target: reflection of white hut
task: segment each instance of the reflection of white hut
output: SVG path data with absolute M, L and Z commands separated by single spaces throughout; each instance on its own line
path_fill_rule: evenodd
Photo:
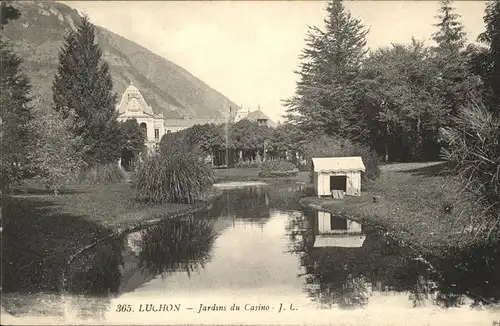
M 346 195 L 361 196 L 361 173 L 366 170 L 361 157 L 327 157 L 325 158 L 312 158 L 312 163 L 314 188 L 316 196 L 330 196 L 332 191 L 339 192 L 344 192 Z
M 362 246 L 366 238 L 366 237 L 362 232 L 362 227 L 359 223 L 330 214 L 326 212 L 317 212 L 316 226 L 315 230 L 316 232 L 314 247 L 337 247 L 358 248 Z
M 127 235 L 126 239 L 128 247 L 130 248 L 132 252 L 136 254 L 138 256 L 142 250 L 140 245 L 142 238 L 142 233 L 140 232 L 134 232 Z

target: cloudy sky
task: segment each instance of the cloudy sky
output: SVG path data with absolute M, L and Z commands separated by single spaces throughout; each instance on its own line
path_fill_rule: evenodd
M 322 1 L 178 1 L 72 1 L 65 3 L 83 13 L 87 13 L 93 23 L 106 28 L 141 45 L 183 67 L 237 103 L 253 109 L 259 106 L 277 121 L 285 110 L 280 101 L 293 95 L 297 78 L 293 72 L 298 66 L 298 56 L 304 46 L 304 39 L 308 25 L 323 27 L 326 3 Z M 422 40 L 429 40 L 433 32 L 438 3 L 433 1 L 347 1 L 345 6 L 369 28 L 368 45 L 372 50 L 395 42 L 408 42 L 412 36 Z M 475 41 L 477 35 L 483 31 L 484 1 L 456 1 L 455 5 L 471 41 Z

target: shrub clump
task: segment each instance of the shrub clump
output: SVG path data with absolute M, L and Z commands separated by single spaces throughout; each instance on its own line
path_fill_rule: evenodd
M 215 179 L 213 170 L 197 153 L 180 150 L 161 151 L 150 156 L 133 177 L 133 186 L 135 199 L 142 201 L 160 203 L 168 202 L 173 203 L 193 203 L 198 200 L 202 200 L 207 192 L 211 189 Z
M 78 177 L 79 183 L 86 184 L 104 184 L 120 182 L 125 180 L 126 175 L 122 168 L 116 163 L 109 163 L 107 164 L 101 164 L 92 166 L 81 171 Z
M 280 160 L 272 160 L 261 163 L 260 168 L 259 176 L 264 177 L 289 177 L 296 176 L 299 171 L 294 164 L 288 161 Z
M 347 139 L 330 137 L 332 136 L 323 135 L 305 142 L 302 146 L 301 150 L 305 155 L 307 162 L 307 167 L 310 168 L 312 163 L 311 157 L 337 157 L 360 156 L 362 159 L 366 169 L 363 178 L 373 180 L 379 176 L 380 172 L 378 167 L 379 163 L 379 159 L 375 152 L 361 144 L 353 142 Z

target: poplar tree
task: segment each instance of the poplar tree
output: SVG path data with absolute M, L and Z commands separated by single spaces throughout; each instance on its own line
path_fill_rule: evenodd
M 328 16 L 326 17 L 324 31 L 315 26 L 309 29 L 306 40 L 306 47 L 301 54 L 300 58 L 302 62 L 298 72 L 300 79 L 296 87 L 295 95 L 284 102 L 287 107 L 288 119 L 307 132 L 324 132 L 328 134 L 352 138 L 357 138 L 365 132 L 359 108 L 359 100 L 362 96 L 358 75 L 363 59 L 367 52 L 366 45 L 366 36 L 368 32 L 359 19 L 353 18 L 340 1 L 330 1 L 326 9 Z
M 84 146 L 82 150 L 85 162 L 90 165 L 103 164 L 117 161 L 120 155 L 120 129 L 117 120 L 118 113 L 115 108 L 116 100 L 116 94 L 112 92 L 113 84 L 107 63 L 102 60 L 102 52 L 95 38 L 95 28 L 89 21 L 87 17 L 83 17 L 80 25 L 75 32 L 70 32 L 65 39 L 65 43 L 59 55 L 59 67 L 53 85 L 53 93 L 54 109 L 59 112 L 63 118 L 67 118 L 74 112 L 76 118 L 74 131 L 75 135 L 82 138 Z

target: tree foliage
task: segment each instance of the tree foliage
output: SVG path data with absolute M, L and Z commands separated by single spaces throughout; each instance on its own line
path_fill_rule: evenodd
M 86 167 L 80 151 L 82 147 L 82 141 L 81 137 L 75 136 L 73 132 L 75 120 L 75 115 L 71 114 L 65 119 L 56 111 L 45 112 L 41 110 L 37 110 L 37 115 L 33 122 L 35 128 L 40 131 L 40 136 L 37 140 L 34 150 L 31 154 L 33 157 L 34 169 L 39 177 L 43 178 L 46 185 L 49 188 L 57 195 L 61 187 L 66 184 L 76 182 L 80 171 Z
M 16 8 L 14 8 L 11 4 L 10 6 L 11 1 L 2 0 L 0 3 L 0 29 L 3 29 L 3 26 L 8 24 L 9 22 L 10 21 L 18 19 L 21 15 L 20 11 Z
M 442 128 L 441 132 L 443 139 L 447 142 L 447 147 L 443 149 L 442 155 L 444 159 L 455 163 L 458 174 L 465 182 L 467 189 L 478 195 L 487 208 L 485 214 L 493 217 L 494 226 L 490 230 L 494 229 L 500 222 L 500 117 L 496 115 L 483 104 L 479 102 L 463 107 L 455 119 L 455 127 Z
M 364 27 L 359 19 L 354 18 L 344 7 L 341 1 L 330 1 L 326 9 L 327 13 L 324 31 L 317 27 L 310 27 L 306 39 L 306 47 L 300 56 L 301 64 L 298 72 L 299 78 L 294 96 L 284 102 L 288 108 L 287 112 L 289 121 L 298 125 L 306 132 L 324 132 L 328 134 L 356 138 L 361 138 L 365 136 L 363 125 L 363 115 L 360 109 L 361 89 L 361 82 L 357 77 L 364 57 L 367 51 L 365 38 L 368 31 Z
M 486 68 L 484 72 L 484 81 L 489 91 L 488 104 L 495 112 L 500 112 L 500 33 L 500 1 L 489 1 L 486 8 L 484 17 L 483 17 L 485 24 L 485 31 L 479 35 L 478 40 L 489 47 L 486 51 Z
M 34 116 L 30 97 L 31 85 L 27 76 L 22 72 L 21 68 L 22 60 L 13 51 L 10 45 L 2 40 L 0 40 L 0 116 L 0 141 L 1 147 L 0 154 L 1 176 L 1 185 L 2 193 L 9 190 L 30 173 L 30 163 L 28 159 L 33 148 L 35 139 L 37 138 L 36 131 L 31 122 Z M 1 5 L 2 11 L 2 27 L 10 20 L 18 18 L 20 14 L 16 9 L 2 1 Z
M 59 55 L 59 67 L 53 85 L 54 109 L 62 114 L 63 119 L 68 117 L 71 112 L 75 112 L 78 122 L 74 131 L 75 135 L 82 137 L 84 145 L 83 151 L 85 160 L 89 165 L 104 164 L 117 161 L 120 155 L 120 129 L 116 119 L 118 114 L 115 108 L 116 96 L 112 91 L 113 85 L 108 65 L 101 59 L 102 53 L 95 39 L 95 32 L 94 27 L 89 21 L 87 17 L 83 17 L 82 22 L 76 32 L 70 32 L 65 39 L 65 43 Z
M 147 149 L 145 144 L 146 136 L 141 129 L 140 125 L 138 124 L 137 120 L 133 119 L 129 119 L 120 123 L 119 124 L 121 144 L 121 159 L 126 161 L 121 163 L 129 169 L 133 169 L 135 162 L 139 160 L 141 156 Z

